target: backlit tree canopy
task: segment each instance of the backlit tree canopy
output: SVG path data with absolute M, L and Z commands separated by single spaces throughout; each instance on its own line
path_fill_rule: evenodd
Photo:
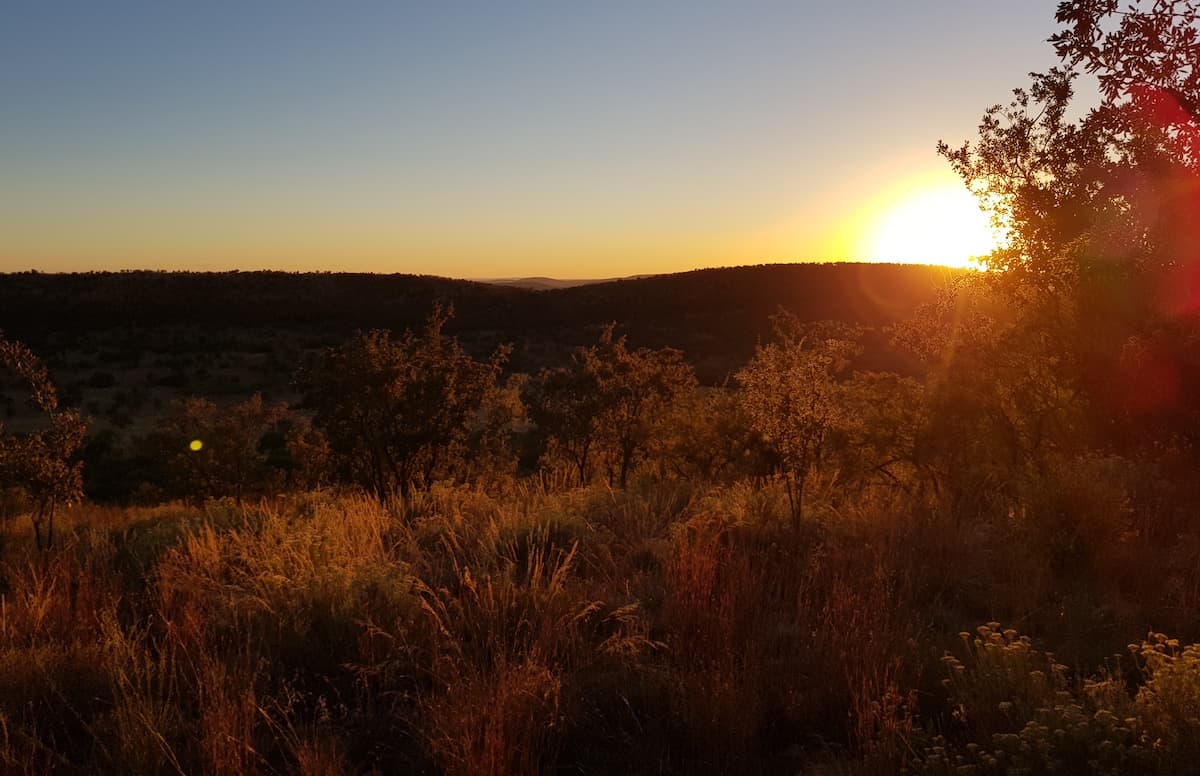
M 1151 289 L 1162 305 L 1194 305 L 1198 249 L 1191 223 L 1200 217 L 1200 134 L 1196 106 L 1200 104 L 1196 4 L 1192 2 L 1137 3 L 1123 11 L 1114 0 L 1080 0 L 1060 4 L 1056 15 L 1063 28 L 1051 38 L 1063 65 L 1033 76 L 1030 87 L 1015 90 L 1010 104 L 990 107 L 980 125 L 980 139 L 954 148 L 943 142 L 938 148 L 992 213 L 1009 238 L 1009 245 L 989 258 L 990 266 L 1036 276 L 1069 274 L 1077 269 L 1123 263 L 1127 269 L 1166 272 Z M 1077 92 L 1092 85 L 1083 75 L 1096 78 L 1100 100 L 1085 111 L 1078 106 Z
M 790 315 L 782 314 L 775 319 L 779 342 L 759 346 L 754 357 L 735 377 L 742 390 L 742 402 L 754 428 L 778 454 L 791 506 L 793 523 L 798 527 L 802 516 L 805 487 L 811 472 L 822 459 L 830 435 L 847 424 L 841 379 L 849 370 L 851 359 L 861 351 L 856 341 L 859 333 L 846 326 L 830 323 L 805 325 Z
M 941 336 L 932 351 L 944 360 L 952 341 L 959 364 L 974 356 L 996 362 L 968 345 L 979 338 L 965 331 L 968 318 L 1006 332 L 1004 358 L 1054 376 L 1056 401 L 1077 391 L 1119 417 L 1134 414 L 1178 417 L 1194 373 L 1186 353 L 1200 302 L 1200 124 L 1196 108 L 1200 103 L 1200 23 L 1195 2 L 1140 2 L 1119 6 L 1115 0 L 1079 0 L 1059 4 L 1056 16 L 1061 28 L 1050 39 L 1062 61 L 1059 67 L 1033 75 L 1029 87 L 1015 90 L 1012 102 L 987 109 L 976 141 L 938 148 L 1005 232 L 1008 242 L 985 261 L 995 272 L 982 282 L 1001 298 L 985 310 L 964 296 L 940 313 Z M 1150 360 L 1155 370 L 1136 366 Z M 1095 94 L 1090 103 L 1079 95 Z

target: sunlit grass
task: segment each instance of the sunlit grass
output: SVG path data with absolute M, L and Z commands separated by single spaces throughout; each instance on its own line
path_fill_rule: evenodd
M 937 658 L 984 609 L 1052 631 L 1093 616 L 1088 609 L 1045 609 L 1057 596 L 1053 579 L 1035 579 L 1055 551 L 1054 524 L 1032 512 L 1019 531 L 1007 515 L 964 520 L 900 490 L 813 488 L 811 515 L 796 534 L 783 487 L 770 481 L 718 485 L 649 480 L 627 490 L 530 483 L 498 495 L 441 486 L 396 505 L 351 495 L 299 494 L 243 505 L 227 502 L 121 510 L 84 507 L 65 512 L 61 545 L 41 553 L 24 539 L 19 519 L 2 534 L 0 574 L 0 768 L 34 773 L 56 766 L 153 772 L 349 774 L 371 767 L 391 771 L 510 774 L 545 773 L 572 767 L 594 771 L 723 772 L 739 764 L 756 772 L 794 771 L 806 762 L 835 760 L 843 773 L 888 773 L 901 763 L 936 773 L 941 754 L 974 738 L 936 744 L 921 727 L 914 690 L 933 693 L 946 666 Z M 1165 659 L 1154 656 L 1157 685 L 1128 702 L 1139 722 L 1087 734 L 1138 753 L 1137 729 L 1162 730 L 1167 715 L 1195 700 Z M 1037 679 L 972 657 L 970 684 L 954 685 L 969 708 L 986 688 L 992 707 Z M 1144 574 L 1142 557 L 1115 539 L 1087 555 L 1111 577 Z M 1062 697 L 1030 697 L 1021 714 L 1074 713 Z M 1110 491 L 1079 481 L 1075 501 Z M 1003 711 L 984 727 L 988 735 L 1004 725 Z M 1187 746 L 1153 756 L 1168 764 Z

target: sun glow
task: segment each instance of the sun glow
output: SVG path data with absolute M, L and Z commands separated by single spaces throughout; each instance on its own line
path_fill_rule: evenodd
M 963 186 L 950 184 L 909 191 L 881 209 L 883 214 L 866 236 L 866 253 L 876 261 L 935 264 L 956 267 L 978 266 L 976 258 L 987 254 L 997 247 L 997 239 L 986 215 L 980 210 L 976 199 Z

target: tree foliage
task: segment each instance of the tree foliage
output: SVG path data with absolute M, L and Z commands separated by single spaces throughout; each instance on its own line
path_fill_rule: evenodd
M 570 461 L 581 485 L 587 482 L 598 457 L 611 484 L 625 485 L 638 460 L 645 454 L 656 429 L 669 407 L 696 387 L 694 371 L 684 361 L 680 352 L 671 348 L 630 350 L 624 337 L 615 338 L 612 325 L 605 327 L 596 345 L 579 349 L 572 356 L 570 366 L 543 370 L 527 392 L 532 420 L 560 454 Z
M 660 432 L 652 439 L 651 456 L 658 464 L 660 472 L 665 476 L 693 482 L 730 483 L 748 477 L 760 480 L 773 474 L 778 465 L 776 454 L 752 426 L 751 418 L 744 408 L 739 391 L 730 386 L 715 388 L 701 388 L 676 400 L 667 410 Z
M 841 387 L 840 400 L 845 421 L 836 431 L 832 446 L 837 462 L 842 491 L 851 492 L 854 487 L 882 481 L 885 485 L 907 487 L 922 474 L 917 468 L 917 443 L 926 418 L 922 385 L 915 379 L 888 372 L 855 372 Z
M 1191 1 L 1165 0 L 1135 3 L 1121 11 L 1116 0 L 1076 0 L 1059 4 L 1057 18 L 1064 27 L 1051 38 L 1063 65 L 1032 76 L 1031 86 L 1016 90 L 1009 106 L 992 106 L 982 119 L 978 140 L 953 148 L 943 142 L 938 148 L 994 215 L 1008 237 L 1008 246 L 987 259 L 992 268 L 1014 270 L 1012 279 L 1069 277 L 1071 270 L 1082 271 L 1088 280 L 1103 269 L 1170 271 L 1197 259 L 1197 245 L 1187 225 L 1200 203 L 1196 182 L 1200 166 L 1200 90 L 1197 5 Z M 1079 106 L 1075 86 L 1081 71 L 1096 77 L 1101 100 L 1093 106 Z
M 1197 97 L 1200 93 L 1200 6 L 1193 0 L 1156 0 L 1152 3 L 1134 3 L 1122 8 L 1118 0 L 1072 0 L 1058 4 L 1055 18 L 1065 27 L 1050 38 L 1059 56 L 1071 65 L 1080 65 L 1088 72 L 1096 74 L 1101 91 L 1108 100 L 1117 100 L 1142 86 L 1166 90 L 1195 121 L 1200 112 Z
M 42 428 L 23 434 L 6 434 L 0 422 L 0 483 L 7 481 L 24 489 L 32 499 L 34 507 L 31 516 L 38 548 L 50 548 L 54 541 L 54 519 L 57 509 L 80 499 L 82 495 L 82 465 L 77 459 L 88 425 L 77 410 L 60 408 L 56 389 L 43 362 L 24 344 L 6 339 L 0 332 L 0 365 L 13 373 L 27 385 L 30 399 L 42 416 Z
M 165 465 L 167 478 L 176 493 L 197 499 L 231 497 L 239 502 L 247 496 L 265 494 L 285 484 L 287 472 L 295 467 L 288 455 L 287 443 L 294 416 L 285 403 L 268 404 L 256 393 L 250 399 L 229 407 L 222 407 L 207 399 L 194 397 L 178 402 L 160 422 L 154 438 Z
M 588 372 L 585 348 L 573 354 L 570 366 L 543 369 L 536 379 L 527 386 L 526 397 L 532 420 L 541 436 L 557 455 L 567 460 L 573 468 L 580 485 L 588 482 L 594 451 L 598 446 L 597 421 L 602 407 L 595 378 Z
M 979 449 L 964 457 L 974 465 L 987 461 L 993 470 L 1044 466 L 1050 455 L 1073 454 L 1084 446 L 1141 444 L 1162 448 L 1162 429 L 1196 453 L 1196 393 L 1200 380 L 1191 352 L 1200 332 L 1200 244 L 1193 225 L 1200 220 L 1200 80 L 1198 76 L 1200 22 L 1195 1 L 1159 0 L 1121 6 L 1114 0 L 1076 0 L 1058 4 L 1059 30 L 1051 39 L 1062 62 L 1015 91 L 1011 103 L 986 110 L 976 141 L 938 147 L 1005 233 L 1005 245 L 984 260 L 992 272 L 962 283 L 925 309 L 918 323 L 902 327 L 902 338 L 924 357 L 929 368 L 931 434 L 926 435 L 927 451 L 949 456 L 952 435 L 966 428 Z M 1081 102 L 1081 75 L 1096 79 L 1098 100 L 1090 105 Z
M 749 364 L 736 374 L 736 379 L 742 390 L 743 408 L 750 415 L 752 427 L 777 453 L 789 495 L 793 523 L 798 528 L 802 517 L 806 484 L 812 472 L 825 454 L 828 437 L 847 422 L 841 395 L 841 380 L 848 375 L 852 358 L 859 352 L 856 330 L 836 323 L 805 324 L 786 312 L 775 318 L 778 341 L 759 346 Z
M 313 423 L 328 439 L 332 466 L 344 480 L 362 486 L 382 500 L 395 494 L 406 496 L 412 488 L 426 488 L 439 478 L 463 474 L 466 454 L 500 442 L 512 416 L 496 382 L 509 352 L 503 347 L 486 362 L 476 361 L 454 341 L 443 337 L 442 330 L 452 311 L 438 307 L 420 332 L 407 331 L 396 339 L 386 329 L 360 333 L 344 345 L 327 350 L 316 363 L 299 377 L 305 405 L 313 410 Z

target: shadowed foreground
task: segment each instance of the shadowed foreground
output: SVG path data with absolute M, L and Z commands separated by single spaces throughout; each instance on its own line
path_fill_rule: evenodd
M 1050 548 L 1002 519 L 967 524 L 937 510 L 915 513 L 901 498 L 866 495 L 832 509 L 826 492 L 813 495 L 822 516 L 795 534 L 782 488 L 710 487 L 647 482 L 625 491 L 523 484 L 494 497 L 467 489 L 436 488 L 401 507 L 318 493 L 244 506 L 215 501 L 203 508 L 78 509 L 64 514 L 64 538 L 53 551 L 36 552 L 22 530 L 5 532 L 0 577 L 0 762 L 6 772 L 273 773 L 798 772 L 824 763 L 839 772 L 952 772 L 960 757 L 988 772 L 1004 763 L 1180 773 L 1195 765 L 1196 655 L 1164 637 L 1138 648 L 1138 660 L 1106 660 L 1131 634 L 1122 621 L 1160 618 L 1172 610 L 1195 627 L 1195 571 L 1171 578 L 1118 543 L 1096 548 L 1092 563 L 1113 565 L 1169 592 L 1144 612 L 1123 611 L 1099 577 L 1048 578 Z M 1056 658 L 993 624 L 960 639 L 956 625 L 986 611 L 1003 611 L 1061 649 Z

